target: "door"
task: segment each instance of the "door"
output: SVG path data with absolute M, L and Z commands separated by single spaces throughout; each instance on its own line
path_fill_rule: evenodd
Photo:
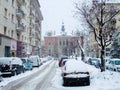
M 3 56 L 8 57 L 10 56 L 10 47 L 9 46 L 5 46 L 5 55 Z

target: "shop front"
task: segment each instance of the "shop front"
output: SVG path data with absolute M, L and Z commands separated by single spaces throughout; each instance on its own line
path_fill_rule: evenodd
M 12 57 L 16 56 L 17 45 L 17 41 L 12 39 L 11 40 L 11 56 L 14 56 Z

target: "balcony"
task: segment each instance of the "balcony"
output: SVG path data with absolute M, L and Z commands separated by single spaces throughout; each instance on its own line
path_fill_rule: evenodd
M 35 36 L 32 32 L 29 36 L 31 38 L 35 38 Z
M 40 28 L 40 22 L 41 21 L 37 20 L 35 22 L 35 28 L 38 29 Z
M 38 20 L 36 20 L 35 23 L 36 25 L 40 25 L 40 21 Z
M 17 4 L 18 6 L 25 5 L 26 4 L 25 0 L 17 0 Z
M 38 29 L 36 29 L 35 32 L 39 34 L 42 32 Z
M 21 19 L 22 18 L 26 15 L 25 14 L 23 10 L 19 8 L 19 9 L 16 10 L 16 13 L 17 17 Z
M 24 32 L 25 30 L 25 28 L 23 24 L 18 23 L 17 26 L 17 31 L 20 32 Z
M 32 5 L 31 3 L 30 8 L 32 11 L 35 7 L 35 5 L 33 4 Z
M 30 16 L 31 19 L 35 17 L 34 12 L 33 14 L 31 11 Z

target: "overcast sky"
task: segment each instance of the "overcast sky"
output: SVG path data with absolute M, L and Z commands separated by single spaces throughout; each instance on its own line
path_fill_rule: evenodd
M 73 1 L 75 2 L 75 0 L 43 0 L 39 0 L 40 2 L 42 14 L 44 19 L 42 23 L 42 37 L 44 37 L 44 35 L 45 35 L 47 31 L 53 31 L 54 33 L 54 30 L 56 34 L 60 34 L 61 31 L 61 27 L 63 21 L 65 25 L 65 29 L 68 34 L 72 33 L 72 31 L 76 29 L 79 23 L 78 24 L 77 20 L 73 17 L 74 13 L 75 10 Z

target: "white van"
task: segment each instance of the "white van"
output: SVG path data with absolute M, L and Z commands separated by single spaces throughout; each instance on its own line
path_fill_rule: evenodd
M 37 55 L 35 56 L 30 56 L 29 58 L 32 63 L 33 61 L 33 67 L 38 67 L 42 64 L 41 61 L 40 57 Z

